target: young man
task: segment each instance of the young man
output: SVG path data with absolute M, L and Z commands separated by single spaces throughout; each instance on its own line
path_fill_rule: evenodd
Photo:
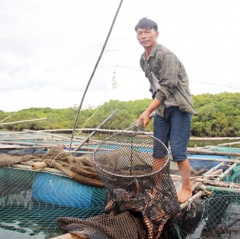
M 192 192 L 190 182 L 190 164 L 187 158 L 187 148 L 190 135 L 191 119 L 191 115 L 196 114 L 194 107 L 193 109 L 192 99 L 189 88 L 189 84 L 187 74 L 183 65 L 173 52 L 172 52 L 157 42 L 158 37 L 159 35 L 157 23 L 147 18 L 142 18 L 135 27 L 135 29 L 139 43 L 143 46 L 144 50 L 140 60 L 140 65 L 149 81 L 153 100 L 146 110 L 141 115 L 139 118 L 139 122 L 143 122 L 143 126 L 146 127 L 149 122 L 150 113 L 155 112 L 154 121 L 154 137 L 160 140 L 168 147 L 169 141 L 173 158 L 178 164 L 179 171 L 182 177 L 182 188 L 180 192 L 178 192 L 178 202 L 183 203 L 186 201 L 192 196 Z M 157 170 L 161 165 L 161 153 L 155 148 L 153 153 L 154 159 L 154 170 Z

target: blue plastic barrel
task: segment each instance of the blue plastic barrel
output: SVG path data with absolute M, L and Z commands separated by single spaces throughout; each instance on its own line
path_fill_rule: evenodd
M 55 175 L 47 173 L 38 173 L 34 182 L 32 192 L 32 198 L 33 200 L 49 204 L 66 207 L 81 208 L 87 208 L 91 207 L 104 205 L 105 189 L 101 188 L 85 185 L 72 180 L 66 177 Z

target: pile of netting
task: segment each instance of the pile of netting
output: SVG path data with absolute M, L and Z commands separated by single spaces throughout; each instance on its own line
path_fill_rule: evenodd
M 73 155 L 73 154 L 69 152 L 65 152 L 63 146 L 54 146 L 49 149 L 46 154 L 30 154 L 18 155 L 4 154 L 0 154 L 0 167 L 9 166 L 14 166 L 18 165 L 31 166 L 31 169 L 36 170 L 41 170 L 49 168 L 53 168 L 58 170 L 73 180 L 86 185 L 94 186 L 99 187 L 103 187 L 103 184 L 100 179 L 94 167 L 91 154 L 85 154 L 81 156 L 77 157 Z
M 104 215 L 94 217 L 84 220 L 73 218 L 59 218 L 57 222 L 60 228 L 65 232 L 73 232 L 80 236 L 92 239 L 109 239 L 107 238 L 115 239 L 124 238 L 139 239 L 178 238 L 179 232 L 176 226 L 181 211 L 177 198 L 177 193 L 169 173 L 169 163 L 168 150 L 162 142 L 153 137 L 148 135 L 143 132 L 122 132 L 106 138 L 97 148 L 94 153 L 93 159 L 97 172 L 105 187 L 106 194 L 105 211 Z M 157 160 L 153 158 L 153 148 L 156 147 L 160 153 L 161 157 Z

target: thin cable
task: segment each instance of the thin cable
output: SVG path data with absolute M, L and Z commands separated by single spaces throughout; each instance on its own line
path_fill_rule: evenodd
M 118 14 L 120 10 L 123 0 L 121 0 L 115 15 L 111 26 L 108 34 L 104 44 L 102 50 L 98 59 L 95 66 L 90 78 L 87 85 L 81 100 L 81 102 L 78 108 L 74 125 L 73 129 L 70 143 L 69 148 L 71 148 L 72 143 L 74 134 L 76 129 L 76 126 L 78 122 L 78 120 L 84 99 L 90 84 L 92 79 L 94 75 L 101 58 L 105 49 L 109 38 L 113 28 L 115 22 Z
M 82 129 L 84 129 L 89 120 L 96 114 L 99 109 L 99 107 L 97 107 L 97 108 L 94 112 L 86 121 L 82 127 Z M 82 132 L 84 132 L 82 130 L 78 132 L 80 133 L 77 134 L 77 136 Z M 76 137 L 75 136 L 75 138 L 76 138 Z
M 84 124 L 82 128 L 83 129 L 91 118 L 96 114 L 99 109 L 99 108 L 98 106 L 94 113 L 90 116 Z
M 223 85 L 215 83 L 208 82 L 198 81 L 193 80 L 189 80 L 189 81 L 203 84 L 212 85 L 222 87 L 229 88 L 233 89 L 238 90 L 240 89 L 239 87 L 231 86 Z M 143 71 L 141 69 L 137 69 L 132 67 L 120 65 L 115 65 L 115 68 L 123 68 L 131 70 L 139 71 Z
M 208 82 L 199 81 L 189 80 L 189 81 L 205 84 L 212 85 L 216 86 L 229 88 L 239 90 L 240 88 L 239 87 L 235 87 L 224 85 L 214 83 Z

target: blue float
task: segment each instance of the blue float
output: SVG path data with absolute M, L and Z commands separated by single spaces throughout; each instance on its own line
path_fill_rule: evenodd
M 33 184 L 32 193 L 32 199 L 43 203 L 52 204 L 57 206 L 79 208 L 86 208 L 104 205 L 105 189 L 101 188 L 85 185 L 72 180 L 66 177 L 55 175 L 47 173 L 38 173 L 35 180 Z

